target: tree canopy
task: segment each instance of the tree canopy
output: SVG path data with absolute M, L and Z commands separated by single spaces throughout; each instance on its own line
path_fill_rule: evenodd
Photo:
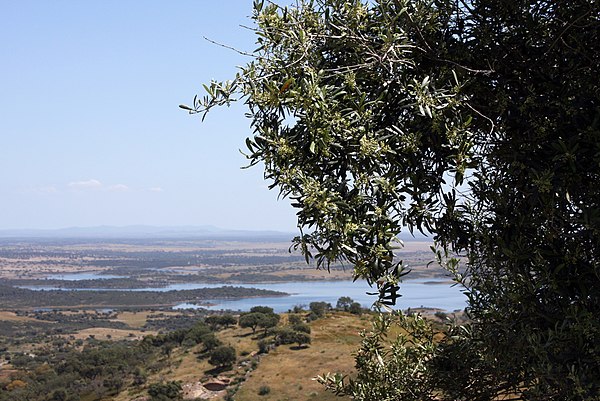
M 240 98 L 247 105 L 254 135 L 246 141 L 250 164 L 265 163 L 265 178 L 296 207 L 300 232 L 294 244 L 321 268 L 336 260 L 351 263 L 356 277 L 377 286 L 380 304 L 395 304 L 402 277 L 410 271 L 395 251 L 402 246 L 397 236 L 402 230 L 421 231 L 435 240 L 437 259 L 465 289 L 471 322 L 435 343 L 422 322 L 398 321 L 421 335 L 399 342 L 384 364 L 399 380 L 385 383 L 399 390 L 412 388 L 421 398 L 411 398 L 411 391 L 390 394 L 373 375 L 361 375 L 381 399 L 493 399 L 502 395 L 516 399 L 588 399 L 600 395 L 600 291 L 600 86 L 600 2 L 593 0 L 558 2 L 535 0 L 382 0 L 366 2 L 355 0 L 305 0 L 290 8 L 258 0 L 254 3 L 257 43 L 252 59 L 231 81 L 206 84 L 207 95 L 182 108 L 198 114 Z M 366 355 L 382 361 L 376 336 L 366 340 L 361 368 L 368 369 Z M 410 367 L 421 373 L 407 383 L 397 376 Z M 420 342 L 427 345 L 408 357 L 406 342 Z M 354 391 L 338 377 L 330 382 L 339 391 Z M 354 393 L 357 399 L 373 399 Z
M 227 346 L 223 345 L 218 347 L 214 349 L 210 352 L 210 356 L 208 362 L 213 365 L 219 367 L 231 366 L 236 360 L 236 352 L 235 348 L 231 346 Z
M 348 311 L 351 305 L 354 301 L 353 299 L 347 296 L 343 296 L 338 299 L 336 304 L 336 308 L 341 310 Z

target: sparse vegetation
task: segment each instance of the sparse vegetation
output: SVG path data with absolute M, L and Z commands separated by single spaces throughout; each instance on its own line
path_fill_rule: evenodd
M 359 344 L 358 331 L 367 324 L 357 317 L 339 316 L 332 313 L 318 321 L 319 329 L 311 328 L 300 315 L 286 317 L 265 337 L 263 333 L 248 337 L 246 328 L 218 326 L 215 332 L 200 314 L 192 326 L 145 335 L 142 339 L 131 339 L 124 335 L 124 340 L 113 339 L 107 342 L 106 335 L 85 336 L 79 340 L 79 334 L 64 337 L 54 336 L 50 339 L 39 338 L 36 343 L 8 343 L 3 358 L 9 361 L 7 375 L 0 374 L 0 400 L 21 401 L 47 401 L 43 394 L 60 399 L 63 394 L 72 395 L 76 391 L 90 401 L 108 397 L 117 401 L 128 401 L 127 394 L 149 395 L 152 400 L 178 399 L 185 393 L 184 384 L 194 380 L 203 373 L 208 381 L 212 375 L 230 374 L 233 382 L 227 386 L 229 397 L 235 396 L 235 400 L 246 400 L 247 385 L 256 398 L 261 386 L 255 383 L 254 373 L 246 377 L 246 372 L 260 370 L 263 363 L 278 365 L 282 370 L 274 381 L 270 378 L 267 386 L 271 391 L 260 396 L 267 398 L 274 395 L 299 400 L 309 400 L 309 392 L 300 391 L 307 387 L 328 399 L 329 395 L 318 391 L 312 378 L 322 369 L 321 358 L 330 359 L 333 365 L 343 369 L 348 358 L 343 352 L 349 351 L 351 344 Z M 148 319 L 176 317 L 162 313 L 139 312 Z M 284 381 L 297 381 L 298 386 L 282 386 Z M 296 366 L 297 359 L 301 360 L 309 355 L 313 355 Z M 142 324 L 133 318 L 135 325 Z M 295 366 L 291 371 L 287 366 Z
M 365 325 L 357 319 L 335 329 L 325 337 L 318 334 L 334 325 L 333 314 L 326 314 L 317 320 L 319 324 L 316 334 L 308 321 L 315 316 L 307 307 L 297 306 L 294 314 L 276 315 L 271 307 L 255 306 L 250 313 L 262 314 L 261 325 L 256 326 L 256 332 L 237 326 L 239 316 L 229 313 L 194 310 L 146 309 L 142 307 L 98 308 L 96 294 L 88 291 L 73 295 L 64 291 L 63 295 L 82 301 L 82 305 L 52 309 L 24 308 L 22 304 L 13 311 L 0 311 L 0 400 L 31 401 L 58 399 L 72 401 L 110 399 L 116 401 L 128 401 L 149 396 L 159 399 L 169 387 L 173 390 L 179 381 L 183 395 L 188 396 L 190 382 L 211 380 L 212 375 L 226 375 L 232 378 L 224 398 L 246 399 L 246 386 L 252 390 L 248 400 L 256 399 L 259 389 L 254 380 L 254 372 L 261 369 L 263 362 L 271 364 L 272 353 L 285 372 L 267 381 L 270 393 L 260 397 L 266 399 L 274 396 L 298 400 L 315 399 L 308 396 L 313 392 L 328 399 L 311 378 L 322 369 L 319 359 L 326 354 L 334 364 L 347 360 L 337 351 L 350 352 L 346 345 L 349 338 L 358 345 L 358 330 Z M 235 348 L 237 354 L 230 365 L 210 365 L 211 352 L 221 346 Z M 286 365 L 294 365 L 294 379 L 299 384 L 284 388 L 279 379 L 285 375 L 292 380 Z M 295 366 L 295 359 L 313 355 L 300 366 Z M 13 264 L 26 253 L 14 250 Z M 24 285 L 35 285 L 39 280 L 28 278 Z M 37 258 L 62 256 L 39 253 Z M 118 288 L 118 282 L 110 280 L 110 287 Z M 60 281 L 48 280 L 45 284 L 56 285 Z M 147 279 L 151 285 L 158 284 L 157 280 Z M 9 286 L 18 281 L 2 281 Z M 102 268 L 111 268 L 105 260 Z M 79 372 L 85 372 L 85 378 L 78 377 Z M 68 268 L 67 263 L 54 266 Z M 26 273 L 34 276 L 35 268 Z M 84 254 L 93 253 L 91 246 Z M 119 269 L 127 270 L 124 262 Z M 330 310 L 330 305 L 324 304 L 325 309 Z

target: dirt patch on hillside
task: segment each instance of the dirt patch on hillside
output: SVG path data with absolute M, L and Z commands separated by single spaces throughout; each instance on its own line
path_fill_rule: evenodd
M 204 383 L 198 382 L 185 384 L 182 386 L 183 390 L 183 398 L 187 400 L 200 399 L 210 399 L 224 396 L 226 392 L 225 390 L 228 384 L 223 381 L 214 380 L 209 382 Z

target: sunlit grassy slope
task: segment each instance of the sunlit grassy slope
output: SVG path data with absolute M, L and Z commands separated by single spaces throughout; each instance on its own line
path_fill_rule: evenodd
M 310 347 L 300 349 L 287 345 L 281 346 L 267 355 L 263 356 L 256 370 L 250 373 L 247 379 L 242 385 L 235 397 L 235 401 L 270 400 L 276 401 L 291 400 L 340 400 L 341 398 L 325 391 L 323 387 L 313 379 L 316 375 L 328 372 L 352 373 L 354 364 L 352 354 L 358 347 L 360 339 L 359 332 L 370 325 L 368 318 L 361 319 L 353 315 L 342 313 L 337 313 L 311 323 L 312 335 L 312 343 Z M 258 395 L 262 386 L 268 386 L 270 393 L 263 395 Z

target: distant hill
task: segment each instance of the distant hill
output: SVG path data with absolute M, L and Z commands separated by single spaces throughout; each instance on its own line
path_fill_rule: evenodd
M 297 234 L 291 232 L 239 230 L 224 229 L 212 226 L 155 226 L 135 225 L 131 226 L 72 227 L 57 229 L 10 229 L 0 230 L 0 238 L 141 238 L 165 238 L 169 239 L 192 238 L 211 239 L 252 238 L 288 240 Z
M 285 232 L 265 230 L 244 230 L 224 229 L 209 225 L 195 226 L 158 226 L 132 225 L 130 226 L 107 226 L 85 227 L 72 227 L 57 229 L 8 229 L 0 230 L 0 238 L 42 238 L 47 239 L 60 238 L 105 239 L 180 239 L 186 238 L 203 239 L 234 240 L 260 240 L 289 241 L 299 233 L 295 232 Z M 407 232 L 398 236 L 404 241 L 431 241 L 431 237 L 426 237 L 419 233 L 411 234 Z

